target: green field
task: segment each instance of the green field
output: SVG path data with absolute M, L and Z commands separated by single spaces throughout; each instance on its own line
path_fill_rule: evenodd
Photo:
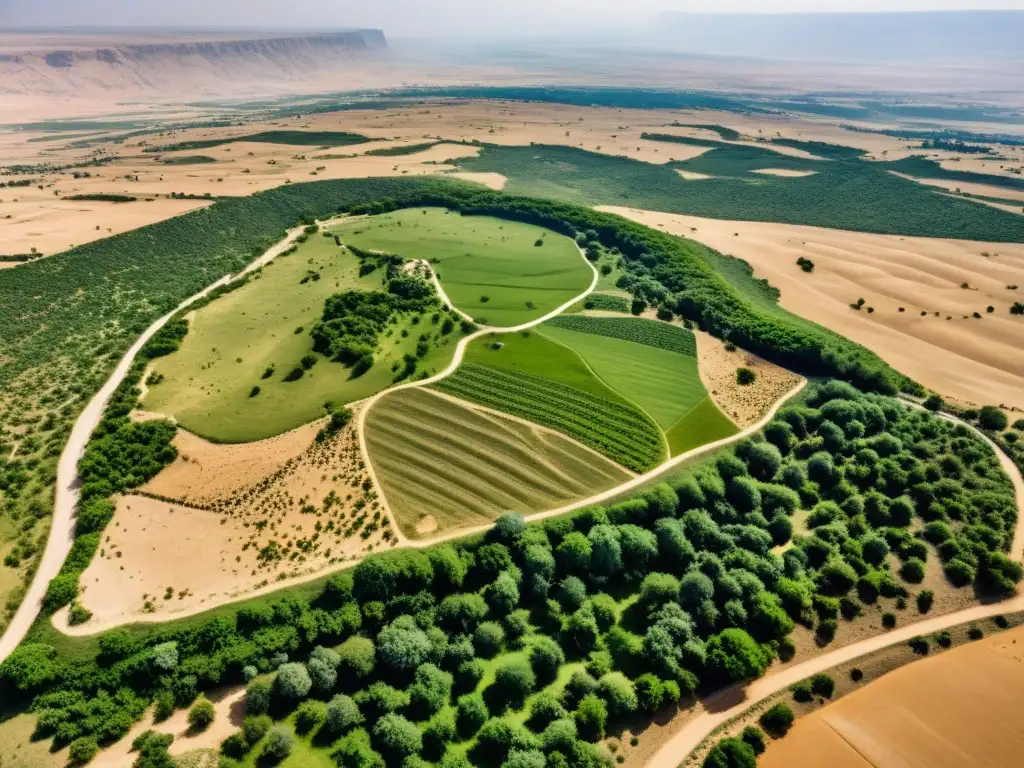
M 526 419 L 566 434 L 634 471 L 644 471 L 652 468 L 665 459 L 665 448 L 660 430 L 650 417 L 632 405 L 605 399 L 548 378 L 522 373 L 513 373 L 494 367 L 464 363 L 457 371 L 433 386 L 449 394 Z
M 571 239 L 537 226 L 483 216 L 463 216 L 437 208 L 402 209 L 388 214 L 353 220 L 330 230 L 342 237 L 343 241 L 361 249 L 394 253 L 408 259 L 424 259 L 432 262 L 446 293 L 456 306 L 479 323 L 500 327 L 514 326 L 542 316 L 582 293 L 591 283 L 593 274 Z M 534 245 L 541 239 L 543 246 Z
M 671 455 L 675 456 L 698 446 L 735 434 L 737 428 L 713 403 L 699 377 L 695 341 L 692 333 L 684 328 L 639 318 L 593 317 L 567 315 L 553 319 L 543 326 L 542 333 L 576 351 L 599 378 L 618 393 L 650 414 L 666 434 Z
M 439 531 L 487 523 L 509 509 L 529 513 L 553 508 L 618 485 L 628 479 L 626 471 L 562 436 L 495 415 L 476 410 L 419 387 L 391 393 L 375 404 L 366 418 L 366 436 L 371 462 L 403 533 L 415 537 L 417 524 L 425 514 L 435 517 Z
M 145 409 L 173 415 L 184 428 L 211 439 L 226 442 L 246 442 L 274 436 L 325 415 L 325 403 L 330 401 L 338 405 L 367 397 L 393 384 L 392 365 L 416 349 L 420 333 L 440 335 L 429 317 L 416 326 L 408 316 L 390 329 L 377 353 L 375 365 L 363 375 L 353 379 L 349 368 L 322 358 L 297 381 L 283 380 L 313 348 L 309 329 L 320 319 L 326 297 L 346 289 L 379 290 L 382 274 L 380 270 L 360 278 L 357 258 L 329 238 L 312 237 L 293 254 L 279 257 L 247 284 L 197 311 L 179 351 L 155 362 L 153 370 L 165 379 L 151 387 L 143 402 Z M 457 332 L 432 341 L 430 350 L 419 364 L 419 371 L 434 372 L 444 367 L 454 350 Z M 275 372 L 266 379 L 261 378 L 271 365 Z M 253 386 L 260 386 L 259 395 L 249 397 Z
M 622 396 L 633 402 L 649 414 L 663 430 L 667 430 L 701 400 L 708 396 L 698 374 L 696 357 L 644 344 L 550 325 L 543 328 L 543 333 L 552 339 L 576 351 L 599 378 Z M 645 324 L 653 321 L 635 319 L 627 322 Z

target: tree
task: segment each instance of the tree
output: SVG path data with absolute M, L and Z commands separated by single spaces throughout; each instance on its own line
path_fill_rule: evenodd
M 356 694 L 354 700 L 369 721 L 374 721 L 386 714 L 400 710 L 408 706 L 410 699 L 409 694 L 404 691 L 395 688 L 379 680 Z
M 577 729 L 575 721 L 566 717 L 550 721 L 541 734 L 541 742 L 544 753 L 548 753 L 557 751 L 567 755 L 577 737 Z
M 902 565 L 900 569 L 900 574 L 903 579 L 909 583 L 918 584 L 924 579 L 925 573 L 925 564 L 922 560 L 915 558 L 908 558 Z
M 702 764 L 703 768 L 756 768 L 757 761 L 754 749 L 742 739 L 736 738 L 722 738 L 709 752 Z
M 538 680 L 545 685 L 553 681 L 557 675 L 558 669 L 565 661 L 565 657 L 561 647 L 551 637 L 541 636 L 532 645 L 529 652 L 529 661 Z
M 680 583 L 679 601 L 685 609 L 694 610 L 705 601 L 711 599 L 714 595 L 714 584 L 709 577 L 697 570 L 691 570 L 684 575 Z
M 759 721 L 761 725 L 767 732 L 776 737 L 784 735 L 789 729 L 794 721 L 795 716 L 791 708 L 785 704 L 778 703 L 774 705 L 762 715 Z
M 601 524 L 593 527 L 588 535 L 592 547 L 591 570 L 595 577 L 610 577 L 622 569 L 622 549 L 616 529 L 612 525 Z
M 91 736 L 83 736 L 73 741 L 70 745 L 68 755 L 68 760 L 71 765 L 83 765 L 91 761 L 97 753 L 99 748 L 96 738 Z
M 291 734 L 283 727 L 278 727 L 271 730 L 267 738 L 263 751 L 263 755 L 266 760 L 274 764 L 279 763 L 290 755 L 293 747 L 294 740 Z
M 736 380 L 737 384 L 744 386 L 752 384 L 756 381 L 757 376 L 756 372 L 749 368 L 745 367 L 739 367 L 736 371 Z
M 412 616 L 400 616 L 378 633 L 376 643 L 376 652 L 381 661 L 397 672 L 410 672 L 425 662 L 431 651 L 431 643 L 425 632 L 417 626 Z
M 23 693 L 32 695 L 55 682 L 62 675 L 62 665 L 58 660 L 56 650 L 48 645 L 32 643 L 26 643 L 18 647 L 0 666 L 0 678 L 7 681 Z
M 810 679 L 810 686 L 813 694 L 826 698 L 831 698 L 835 685 L 833 679 L 828 675 L 824 673 L 820 673 L 813 675 Z
M 347 695 L 339 694 L 332 698 L 327 706 L 325 724 L 325 728 L 331 733 L 339 735 L 362 724 L 364 719 L 355 701 Z
M 772 654 L 757 643 L 746 631 L 736 628 L 731 628 L 709 638 L 707 645 L 707 672 L 711 681 L 721 685 L 752 680 L 762 676 L 772 658 Z
M 510 572 L 504 571 L 487 587 L 487 599 L 492 609 L 499 614 L 506 614 L 513 610 L 520 600 L 520 594 L 518 582 Z
M 489 659 L 499 653 L 504 642 L 505 634 L 501 626 L 497 622 L 490 621 L 479 624 L 473 637 L 473 646 L 478 656 Z
M 664 684 L 658 677 L 650 673 L 644 673 L 636 679 L 634 685 L 639 707 L 644 711 L 650 713 L 656 712 L 661 708 L 665 697 Z
M 468 738 L 475 734 L 488 719 L 489 713 L 483 698 L 479 693 L 472 693 L 459 697 L 457 704 L 457 718 L 456 723 L 459 734 L 464 738 Z
M 422 749 L 422 736 L 418 728 L 406 718 L 398 714 L 391 713 L 382 717 L 373 728 L 373 740 L 384 756 L 397 762 L 409 755 L 418 754 Z
M 319 695 L 326 697 L 333 690 L 337 680 L 337 676 L 336 665 L 332 665 L 327 659 L 313 657 L 307 664 L 307 670 L 311 679 L 314 691 Z
M 269 709 L 271 697 L 272 685 L 269 680 L 254 680 L 247 685 L 246 694 L 246 712 L 253 715 L 261 715 L 266 714 Z
M 488 611 L 487 603 L 481 595 L 474 593 L 470 594 L 456 594 L 446 597 L 436 609 L 437 621 L 451 632 L 468 632 L 473 630 L 486 615 Z
M 778 472 L 782 463 L 782 454 L 779 448 L 770 442 L 748 444 L 744 449 L 742 458 L 747 464 L 749 473 L 756 479 L 762 482 L 770 482 Z
M 620 672 L 609 672 L 599 680 L 599 694 L 607 702 L 609 710 L 615 717 L 621 717 L 635 711 L 638 706 L 638 698 L 632 682 Z
M 322 702 L 314 700 L 307 700 L 302 702 L 296 711 L 295 718 L 295 726 L 297 731 L 301 734 L 308 733 L 318 728 L 326 722 L 327 714 L 327 708 Z
M 502 703 L 506 703 L 518 709 L 527 696 L 533 691 L 536 685 L 536 677 L 532 668 L 527 661 L 513 661 L 498 668 L 495 674 L 494 687 Z
M 622 566 L 628 578 L 636 578 L 642 575 L 648 568 L 648 564 L 654 561 L 658 556 L 658 545 L 656 536 L 650 531 L 632 524 L 617 525 L 617 530 L 622 556 Z
M 335 763 L 343 768 L 386 768 L 385 760 L 372 748 L 369 734 L 365 729 L 357 728 L 343 737 L 331 755 Z
M 434 714 L 448 704 L 451 694 L 454 682 L 452 675 L 443 671 L 433 664 L 428 663 L 417 668 L 413 685 L 409 688 L 410 704 L 418 714 L 425 717 Z
M 746 726 L 743 730 L 740 738 L 753 749 L 756 755 L 762 754 L 766 748 L 765 734 L 758 728 L 754 726 Z
M 573 715 L 580 737 L 589 741 L 597 741 L 603 738 L 608 715 L 607 707 L 604 701 L 595 694 L 587 694 L 580 701 Z
M 216 711 L 213 704 L 204 696 L 200 696 L 191 707 L 187 715 L 187 719 L 190 729 L 194 731 L 203 731 L 212 724 L 216 716 Z
M 1001 431 L 1006 430 L 1009 422 L 1005 414 L 996 406 L 987 405 L 981 407 L 978 413 L 978 421 L 979 425 L 982 429 L 994 431 Z
M 274 696 L 286 704 L 294 703 L 306 697 L 312 688 L 312 681 L 306 667 L 300 663 L 290 663 L 280 666 L 274 681 L 273 692 Z
M 568 612 L 578 610 L 586 600 L 587 592 L 585 584 L 581 579 L 574 576 L 569 576 L 562 581 L 558 589 L 557 595 L 562 608 Z
M 585 574 L 589 571 L 592 553 L 592 545 L 589 539 L 584 534 L 577 531 L 570 531 L 563 539 L 555 551 L 559 571 L 572 574 Z

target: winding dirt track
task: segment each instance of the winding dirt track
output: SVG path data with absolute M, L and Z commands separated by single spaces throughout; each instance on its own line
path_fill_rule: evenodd
M 137 354 L 150 338 L 175 314 L 219 287 L 267 264 L 289 247 L 303 231 L 303 226 L 288 230 L 288 235 L 236 275 L 227 275 L 181 303 L 171 312 L 153 322 L 127 351 L 103 386 L 93 397 L 75 422 L 68 441 L 59 460 L 53 518 L 45 550 L 32 581 L 21 604 L 0 640 L 0 662 L 7 658 L 20 643 L 36 618 L 49 583 L 58 573 L 73 544 L 74 514 L 78 499 L 80 482 L 77 473 L 77 466 L 93 431 L 101 419 L 108 401 L 129 371 Z
M 647 768 L 676 768 L 715 730 L 759 702 L 814 674 L 896 644 L 903 643 L 918 635 L 927 635 L 958 625 L 1004 613 L 1024 610 L 1024 593 L 1010 599 L 995 603 L 974 606 L 952 613 L 912 623 L 791 666 L 786 666 L 745 686 L 734 686 L 715 693 L 701 702 L 705 710 L 676 733 L 647 763 Z M 964 424 L 993 448 L 1001 465 L 1013 482 L 1018 508 L 1018 519 L 1010 555 L 1019 559 L 1024 548 L 1024 478 L 1015 464 L 986 436 L 972 426 L 952 416 L 941 414 L 942 418 Z M 915 402 L 904 401 L 909 407 L 925 410 Z

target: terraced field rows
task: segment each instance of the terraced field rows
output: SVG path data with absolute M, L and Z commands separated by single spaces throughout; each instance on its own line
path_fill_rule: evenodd
M 562 436 L 503 417 L 479 411 L 422 387 L 394 392 L 381 399 L 367 416 L 366 435 L 371 461 L 403 534 L 415 536 L 418 522 L 426 515 L 434 516 L 437 527 L 445 530 L 489 522 L 509 509 L 529 513 L 557 507 L 572 500 L 616 486 L 630 478 L 620 467 Z
M 650 320 L 630 317 L 599 317 L 576 315 L 563 315 L 549 320 L 546 325 L 643 344 L 694 357 L 697 353 L 695 337 L 692 332 L 684 328 Z
M 659 428 L 650 418 L 636 408 L 602 399 L 548 379 L 523 373 L 511 374 L 497 368 L 475 364 L 463 364 L 456 373 L 434 385 L 440 390 L 458 397 L 512 414 L 567 434 L 634 471 L 642 471 L 652 468 L 666 458 Z

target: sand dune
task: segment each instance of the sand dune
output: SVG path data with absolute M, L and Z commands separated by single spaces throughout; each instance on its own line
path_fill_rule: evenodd
M 1009 315 L 1009 305 L 1024 298 L 1024 245 L 985 243 L 876 235 L 779 224 L 724 221 L 619 208 L 605 208 L 645 224 L 697 240 L 719 250 L 749 261 L 757 274 L 782 290 L 781 304 L 788 309 L 832 329 L 868 347 L 909 376 L 945 395 L 976 403 L 999 403 L 1024 407 L 1024 318 Z M 803 273 L 794 261 L 804 255 L 817 265 L 812 274 Z M 853 311 L 848 305 L 862 296 L 875 312 Z M 1006 288 L 1014 283 L 1023 287 L 1015 291 Z M 988 305 L 996 307 L 992 314 L 985 312 Z

